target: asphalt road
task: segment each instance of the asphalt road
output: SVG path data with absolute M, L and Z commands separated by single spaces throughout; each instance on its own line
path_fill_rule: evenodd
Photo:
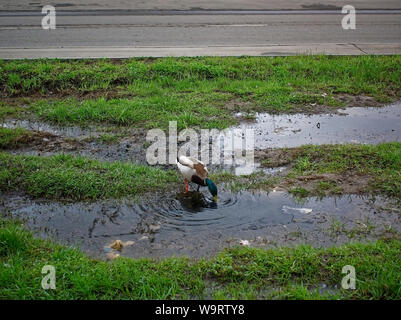
M 228 10 L 232 9 L 237 10 L 270 10 L 299 9 L 315 9 L 319 10 L 332 9 L 338 9 L 348 4 L 352 4 L 359 9 L 401 9 L 401 0 L 292 0 L 95 0 L 54 0 L 50 1 L 46 0 L 1 0 L 0 5 L 0 10 L 37 10 L 47 4 L 51 4 L 60 10 L 108 10 L 112 9 L 135 10 L 203 10 L 211 9 L 218 10 Z
M 187 56 L 208 55 L 282 55 L 304 53 L 349 54 L 388 54 L 401 53 L 401 9 L 387 10 L 378 9 L 357 11 L 356 30 L 343 30 L 341 26 L 342 14 L 338 9 L 315 9 L 273 10 L 269 9 L 252 12 L 241 10 L 230 11 L 193 9 L 188 11 L 166 11 L 157 9 L 149 11 L 103 9 L 99 10 L 64 10 L 58 11 L 55 30 L 43 30 L 41 26 L 42 15 L 39 10 L 17 11 L 0 11 L 0 58 L 23 58 L 52 57 L 69 58 L 92 57 L 160 56 L 181 55 Z

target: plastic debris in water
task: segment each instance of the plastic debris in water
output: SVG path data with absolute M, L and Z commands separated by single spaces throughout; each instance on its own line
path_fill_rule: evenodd
M 121 251 L 123 247 L 124 246 L 122 241 L 120 240 L 115 240 L 115 242 L 114 240 L 110 246 L 111 248 L 116 250 Z
M 308 208 L 295 208 L 284 205 L 282 208 L 282 210 L 286 213 L 290 213 L 299 212 L 297 213 L 307 214 L 312 212 L 312 209 Z
M 134 244 L 134 241 L 128 241 L 124 242 L 120 240 L 114 240 L 109 247 L 110 248 L 117 250 L 121 252 L 124 246 L 125 247 L 130 246 Z
M 150 226 L 149 224 L 149 232 L 154 233 L 155 233 L 160 229 L 160 225 L 151 224 Z
M 247 240 L 241 240 L 239 241 L 240 245 L 246 246 L 250 246 L 250 242 Z
M 128 241 L 124 242 L 120 240 L 114 240 L 111 244 L 104 247 L 104 252 L 109 260 L 112 260 L 116 258 L 120 257 L 120 254 L 116 252 L 118 251 L 121 252 L 124 246 L 129 246 L 134 244 L 136 242 L 132 241 Z
M 108 252 L 106 255 L 109 260 L 112 260 L 116 258 L 120 257 L 120 254 L 112 252 Z

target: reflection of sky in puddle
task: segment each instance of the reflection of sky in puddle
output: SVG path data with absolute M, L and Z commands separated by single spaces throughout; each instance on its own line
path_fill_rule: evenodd
M 283 168 L 274 168 L 262 169 L 258 163 L 239 164 L 234 155 L 235 143 L 230 142 L 237 139 L 236 146 L 242 146 L 244 155 L 248 141 L 244 134 L 249 129 L 254 129 L 254 141 L 250 144 L 255 149 L 279 148 L 288 147 L 296 147 L 307 144 L 325 144 L 358 143 L 374 144 L 384 142 L 401 141 L 401 102 L 396 103 L 382 108 L 373 108 L 355 107 L 342 110 L 340 114 L 328 114 L 306 115 L 302 114 L 282 115 L 258 114 L 254 122 L 246 122 L 222 132 L 221 136 L 216 136 L 211 141 L 220 141 L 220 150 L 222 162 L 228 167 L 230 161 L 236 175 L 248 175 L 262 170 L 266 173 L 273 174 L 281 172 Z M 225 140 L 229 141 L 228 145 Z
M 255 129 L 255 149 L 291 147 L 295 147 L 306 144 L 325 144 L 348 143 L 366 143 L 373 144 L 392 141 L 401 141 L 401 103 L 399 102 L 388 106 L 380 108 L 364 108 L 360 107 L 348 108 L 342 111 L 344 115 L 336 114 L 331 114 L 305 115 L 301 114 L 287 115 L 280 115 L 258 114 L 254 123 L 250 122 L 243 123 L 237 128 L 246 129 Z
M 262 172 L 266 174 L 274 175 L 283 172 L 286 168 L 286 167 L 266 168 L 260 167 L 260 164 L 256 163 L 254 165 L 244 166 L 235 167 L 234 171 L 237 176 L 245 175 L 249 175 L 255 172 Z
M 380 108 L 371 108 L 355 107 L 342 110 L 343 114 L 329 114 L 307 115 L 302 114 L 280 115 L 258 114 L 255 122 L 245 122 L 238 126 L 222 131 L 214 130 L 219 133 L 211 137 L 208 143 L 199 143 L 198 139 L 192 142 L 192 147 L 199 152 L 197 157 L 205 162 L 210 170 L 221 169 L 232 172 L 237 175 L 248 175 L 258 171 L 270 174 L 277 174 L 285 168 L 261 168 L 259 164 L 249 160 L 251 156 L 245 161 L 246 140 L 245 135 L 247 129 L 254 129 L 254 138 L 251 144 L 252 149 L 295 147 L 307 144 L 364 143 L 372 144 L 393 141 L 401 141 L 401 101 L 391 105 Z M 108 145 L 88 144 L 76 153 L 105 160 L 131 161 L 138 163 L 146 163 L 146 150 L 139 144 L 126 140 L 117 145 Z M 1 126 L 13 128 L 20 127 L 73 137 L 96 136 L 100 134 L 87 128 L 54 126 L 49 124 L 24 120 L 14 120 L 0 124 Z M 233 150 L 241 150 L 241 146 L 243 151 L 242 158 L 234 154 Z M 220 159 L 217 163 L 212 159 L 217 155 Z M 37 150 L 23 151 L 34 154 Z M 204 153 L 208 154 L 208 158 L 204 159 Z M 184 143 L 180 142 L 179 148 Z
M 196 192 L 172 194 L 159 196 L 151 201 L 144 201 L 137 203 L 131 201 L 105 200 L 92 203 L 70 203 L 33 201 L 23 197 L 6 197 L 0 208 L 2 212 L 10 212 L 13 217 L 25 220 L 26 225 L 45 237 L 49 236 L 68 244 L 74 244 L 96 255 L 104 255 L 104 247 L 110 244 L 113 240 L 134 241 L 134 244 L 124 249 L 123 253 L 130 256 L 166 256 L 183 253 L 196 256 L 200 256 L 220 250 L 226 241 L 233 238 L 246 239 L 253 239 L 257 237 L 264 237 L 271 234 L 267 228 L 278 227 L 281 235 L 287 227 L 295 227 L 306 232 L 318 232 L 323 223 L 328 223 L 334 218 L 344 223 L 367 219 L 384 219 L 369 205 L 364 197 L 353 195 L 339 197 L 309 198 L 301 202 L 282 192 L 272 192 L 268 194 L 261 192 L 254 193 L 248 192 L 233 193 L 220 189 L 218 204 L 213 203 L 206 189 L 204 195 Z M 393 228 L 398 228 L 397 222 L 392 221 Z M 384 199 L 377 199 L 377 204 L 384 203 Z M 392 218 L 386 211 L 385 219 Z M 323 241 L 324 236 L 316 242 Z
M 53 125 L 43 122 L 39 122 L 28 120 L 11 120 L 13 121 L 8 121 L 0 124 L 1 127 L 10 128 L 22 128 L 30 130 L 48 132 L 55 135 L 62 135 L 73 138 L 85 136 L 91 136 L 96 135 L 96 130 L 90 130 L 90 127 L 83 128 L 75 126 L 71 127 L 67 126 L 61 126 Z

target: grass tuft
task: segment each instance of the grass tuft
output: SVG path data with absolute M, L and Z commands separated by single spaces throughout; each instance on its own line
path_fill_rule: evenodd
M 192 260 L 185 258 L 171 258 L 160 260 L 118 258 L 110 262 L 96 260 L 87 257 L 76 249 L 64 247 L 49 241 L 34 238 L 17 222 L 2 219 L 0 223 L 0 299 L 180 299 L 201 298 L 230 299 L 401 299 L 401 270 L 400 259 L 401 245 L 399 241 L 378 242 L 362 244 L 355 243 L 335 248 L 319 249 L 306 246 L 298 246 L 294 248 L 260 249 L 237 247 L 224 250 L 215 257 L 198 260 Z M 41 270 L 44 265 L 54 265 L 56 272 L 56 290 L 42 290 L 41 285 L 42 277 Z M 346 265 L 353 265 L 356 270 L 356 290 L 341 290 L 342 269 Z M 331 290 L 326 292 L 318 292 L 323 283 Z
M 43 197 L 53 199 L 80 200 L 94 200 L 100 198 L 118 198 L 131 196 L 136 197 L 152 191 L 162 191 L 169 188 L 178 181 L 178 175 L 175 171 L 165 170 L 147 166 L 115 162 L 104 162 L 62 154 L 49 157 L 29 156 L 21 155 L 15 156 L 5 153 L 0 153 L 0 190 L 5 191 L 15 190 L 23 192 L 33 197 Z

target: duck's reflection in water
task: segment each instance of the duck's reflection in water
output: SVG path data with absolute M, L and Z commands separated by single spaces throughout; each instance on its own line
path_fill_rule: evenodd
M 190 212 L 200 212 L 204 210 L 202 209 L 209 208 L 217 208 L 217 204 L 213 201 L 205 197 L 203 193 L 196 191 L 190 191 L 186 192 L 181 192 L 177 193 L 176 197 L 184 209 Z

